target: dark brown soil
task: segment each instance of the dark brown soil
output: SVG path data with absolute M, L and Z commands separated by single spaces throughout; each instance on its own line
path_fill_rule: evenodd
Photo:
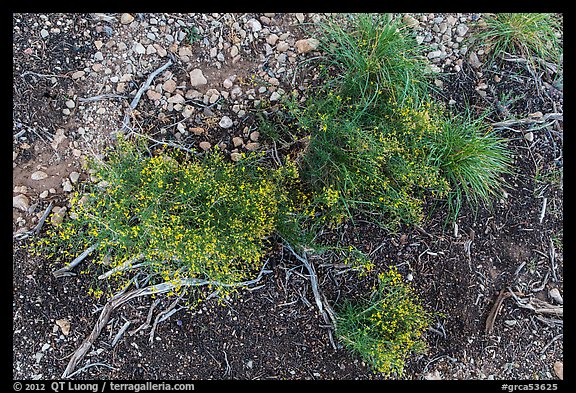
M 505 379 L 526 380 L 557 379 L 552 365 L 563 358 L 563 321 L 520 307 L 512 297 L 505 300 L 490 335 L 485 333 L 486 320 L 499 291 L 510 289 L 554 304 L 548 293 L 553 287 L 563 293 L 563 121 L 558 121 L 533 132 L 532 142 L 524 136 L 531 125 L 514 125 L 500 132 L 509 139 L 509 147 L 514 156 L 513 172 L 503 179 L 508 196 L 474 213 L 465 207 L 457 219 L 458 231 L 446 224 L 443 206 L 430 207 L 430 217 L 421 228 L 405 228 L 395 235 L 361 221 L 337 234 L 370 255 L 378 269 L 370 276 L 361 278 L 355 273 L 315 260 L 321 289 L 336 309 L 343 299 L 364 297 L 378 271 L 395 264 L 405 278 L 410 272 L 416 291 L 427 308 L 437 313 L 435 324 L 426 335 L 429 352 L 409 359 L 404 379 Z M 113 314 L 109 322 L 80 366 L 102 364 L 85 369 L 71 379 L 174 380 L 234 379 L 336 379 L 383 379 L 371 371 L 356 355 L 338 344 L 334 350 L 322 317 L 318 314 L 305 268 L 291 254 L 278 245 L 268 255 L 271 271 L 253 291 L 246 290 L 220 304 L 213 297 L 192 310 L 183 308 L 158 325 L 151 343 L 150 327 L 130 334 L 145 322 L 155 299 L 144 298 L 129 302 Z M 62 76 L 77 69 L 82 60 L 93 54 L 91 42 L 104 32 L 83 24 L 81 15 L 69 14 L 76 19 L 71 30 L 45 42 L 45 49 L 32 55 L 24 53 L 34 39 L 30 27 L 37 16 L 23 17 L 19 32 L 13 36 L 13 135 L 30 125 L 37 129 L 16 140 L 13 149 L 19 153 L 13 175 L 14 185 L 20 185 L 41 164 L 59 180 L 79 166 L 66 143 L 51 151 L 42 149 L 59 128 L 70 127 L 71 119 L 62 118 L 62 97 L 90 89 Z M 24 246 L 27 241 L 13 241 L 13 379 L 60 379 L 70 356 L 90 332 L 104 303 L 86 296 L 91 281 L 83 277 L 54 278 L 51 260 L 29 257 Z M 487 122 L 498 122 L 512 117 L 523 118 L 538 111 L 544 114 L 563 111 L 563 92 L 555 87 L 553 76 L 542 75 L 540 94 L 537 82 L 521 63 L 502 63 L 485 70 L 481 78 L 466 62 L 462 73 L 445 75 L 437 99 L 457 102 L 451 106 L 457 112 L 469 105 L 478 114 L 488 111 Z M 56 193 L 41 201 L 34 183 L 28 184 L 36 213 L 44 211 L 50 200 L 65 200 L 60 182 L 53 183 Z M 230 142 L 233 136 L 214 132 L 209 139 L 213 145 Z M 484 98 L 479 95 L 475 86 L 486 80 L 493 88 Z M 159 298 L 152 316 L 170 306 L 172 299 Z M 59 167 L 50 164 L 55 153 L 72 159 Z M 110 345 L 119 330 L 129 320 L 130 327 L 115 346 Z M 70 334 L 65 336 L 55 321 L 65 319 L 70 322 Z M 146 118 L 146 102 L 139 108 L 145 122 L 152 124 L 156 119 Z M 24 72 L 59 75 L 53 80 Z M 197 117 L 198 125 L 209 128 L 203 120 L 211 116 Z M 548 201 L 544 217 L 540 220 L 544 198 Z M 20 215 L 14 208 L 13 231 L 17 230 L 16 217 Z M 247 116 L 246 126 L 252 125 L 253 117 Z M 92 32 L 90 38 L 82 35 L 83 30 Z

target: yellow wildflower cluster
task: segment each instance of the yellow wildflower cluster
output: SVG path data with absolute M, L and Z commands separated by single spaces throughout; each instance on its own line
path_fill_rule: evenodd
M 350 304 L 339 312 L 338 334 L 346 345 L 358 351 L 361 356 L 376 370 L 386 376 L 394 375 L 402 375 L 405 359 L 411 353 L 423 352 L 426 347 L 422 335 L 429 324 L 430 316 L 419 303 L 413 291 L 409 288 L 395 268 L 378 275 L 379 282 L 367 304 L 354 305 Z
M 95 166 L 97 181 L 71 196 L 71 219 L 49 229 L 47 238 L 43 238 L 42 246 L 56 251 L 56 260 L 68 262 L 91 245 L 96 244 L 97 263 L 105 270 L 123 267 L 109 278 L 116 283 L 116 290 L 127 284 L 133 257 L 140 255 L 139 265 L 158 280 L 179 283 L 182 279 L 197 278 L 229 284 L 252 278 L 261 269 L 262 259 L 266 252 L 266 239 L 276 228 L 280 204 L 287 199 L 285 193 L 278 185 L 280 177 L 288 174 L 293 177 L 295 168 L 283 168 L 282 172 L 257 168 L 248 159 L 236 163 L 228 162 L 218 150 L 200 159 L 189 160 L 179 153 L 160 150 L 150 157 L 143 154 L 144 148 L 125 143 L 107 157 L 105 164 Z M 101 295 L 100 290 L 92 290 L 92 295 Z M 173 293 L 179 293 L 183 288 L 177 286 Z

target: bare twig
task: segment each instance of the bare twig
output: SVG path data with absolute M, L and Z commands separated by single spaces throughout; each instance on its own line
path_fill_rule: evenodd
M 215 281 L 192 278 L 169 281 L 124 293 L 120 293 L 111 298 L 102 310 L 100 315 L 91 333 L 83 342 L 71 358 L 61 378 L 68 378 L 77 365 L 83 358 L 103 329 L 106 325 L 109 319 L 111 314 L 114 310 L 132 299 L 148 295 L 165 293 L 170 291 L 177 287 L 196 286 L 210 285 L 226 287 L 235 287 L 248 286 L 258 282 L 262 279 L 263 275 L 272 272 L 264 269 L 266 262 L 263 268 L 255 279 L 242 282 L 232 283 L 222 283 Z
M 500 122 L 492 123 L 492 128 L 501 128 L 508 127 L 514 125 L 518 125 L 538 123 L 544 123 L 550 119 L 553 120 L 558 120 L 563 121 L 563 113 L 549 113 L 539 117 L 528 117 L 521 119 L 512 119 Z
M 92 363 L 94 364 L 89 364 L 79 369 L 73 373 L 68 376 L 69 378 L 89 368 L 96 366 L 101 366 L 106 367 L 115 371 L 118 369 L 116 368 L 111 366 L 103 363 Z
M 127 330 L 131 323 L 131 321 L 126 321 L 114 338 L 111 344 L 112 347 L 114 347 L 117 343 L 121 337 L 125 332 Z
M 53 205 L 54 205 L 52 200 L 49 205 L 40 219 L 37 225 L 31 232 L 32 235 L 37 235 L 41 229 L 50 212 L 52 209 Z
M 168 142 L 157 140 L 147 135 L 143 134 L 141 134 L 133 130 L 131 130 L 130 134 L 134 134 L 138 136 L 143 137 L 152 141 L 156 143 L 176 148 L 187 152 L 193 154 L 198 154 L 198 153 L 187 148 L 181 145 L 177 144 L 173 142 Z
M 70 263 L 70 264 L 58 270 L 53 272 L 53 275 L 58 278 L 60 277 L 76 275 L 70 271 L 85 259 L 90 253 L 96 249 L 98 245 L 94 244 L 87 249 Z
M 542 223 L 545 215 L 547 204 L 547 197 L 544 197 L 541 211 L 539 219 L 539 223 Z
M 151 330 L 149 337 L 149 342 L 152 343 L 154 338 L 154 334 L 158 323 L 161 322 L 160 319 L 162 316 L 170 312 L 176 305 L 180 299 L 180 297 L 173 302 L 171 304 L 168 308 L 163 311 L 159 312 L 157 315 Z M 172 315 L 172 313 L 169 314 Z
M 494 326 L 495 320 L 501 308 L 503 301 L 507 298 L 511 296 L 511 292 L 505 292 L 505 289 L 502 289 L 499 294 L 487 318 L 485 328 L 485 334 L 491 334 L 493 330 Z
M 549 257 L 551 264 L 552 275 L 555 282 L 559 281 L 556 275 L 556 266 L 557 268 L 556 261 L 556 253 L 552 238 L 549 238 Z
M 149 75 L 146 81 L 138 91 L 129 106 L 129 111 L 125 114 L 121 131 L 128 130 L 128 126 L 131 112 L 135 109 L 142 95 L 150 85 L 156 76 L 162 72 L 167 68 L 173 64 L 172 59 L 169 59 L 164 65 L 157 69 Z
M 84 98 L 80 97 L 79 99 L 78 97 L 79 102 L 93 102 L 106 99 L 115 99 L 113 98 L 121 99 L 125 99 L 129 97 L 123 95 L 113 94 L 107 93 L 109 94 L 105 94 Z
M 550 346 L 551 345 L 557 340 L 562 337 L 563 337 L 563 333 L 561 333 L 556 336 L 541 350 L 541 354 L 543 354 Z
M 334 328 L 336 327 L 336 317 L 334 312 L 328 303 L 324 295 L 320 293 L 317 276 L 312 266 L 308 260 L 305 252 L 302 256 L 296 253 L 292 247 L 286 242 L 284 242 L 286 247 L 298 260 L 302 262 L 308 271 L 312 289 L 316 304 L 324 320 L 329 327 Z M 328 332 L 331 343 L 335 350 L 337 348 L 333 340 L 331 329 L 329 329 Z
M 141 254 L 137 256 L 129 259 L 123 263 L 108 271 L 98 276 L 98 279 L 104 279 L 109 277 L 115 273 L 122 271 L 131 269 L 135 269 L 138 267 L 142 266 L 144 264 L 140 264 L 134 265 L 134 263 L 144 258 L 144 254 Z

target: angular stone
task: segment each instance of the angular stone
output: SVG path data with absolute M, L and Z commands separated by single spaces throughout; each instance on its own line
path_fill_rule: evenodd
M 145 48 L 141 43 L 137 42 L 136 42 L 133 47 L 132 49 L 138 54 L 144 54 L 146 53 L 146 49 Z
M 219 123 L 220 127 L 227 129 L 233 126 L 233 122 L 231 118 L 227 116 L 223 116 L 220 121 Z
M 251 142 L 245 145 L 246 150 L 250 151 L 254 151 L 258 149 L 260 147 L 260 143 L 255 142 Z
M 234 137 L 232 140 L 234 147 L 238 147 L 243 145 L 244 143 L 243 139 L 240 137 Z
M 277 35 L 273 33 L 266 38 L 267 43 L 272 46 L 274 46 L 278 40 L 278 35 Z
M 288 43 L 284 41 L 279 41 L 276 47 L 276 48 L 279 52 L 283 52 L 287 51 L 290 47 Z
M 80 176 L 81 175 L 77 172 L 74 171 L 70 173 L 69 177 L 72 183 L 76 184 L 78 181 Z
M 47 178 L 48 176 L 49 175 L 42 171 L 37 171 L 33 173 L 32 172 L 31 179 L 34 180 L 42 180 Z
M 402 19 L 405 24 L 409 27 L 413 28 L 418 27 L 419 23 L 419 21 L 415 18 L 410 15 L 406 14 L 407 15 L 404 15 L 403 19 Z
M 460 36 L 462 37 L 463 36 L 467 33 L 469 29 L 467 25 L 463 24 L 459 24 L 456 28 L 456 33 Z
M 82 70 L 74 72 L 71 76 L 73 80 L 76 80 L 84 76 L 85 75 L 85 71 Z
M 319 44 L 318 40 L 314 38 L 307 38 L 309 39 L 304 39 L 296 41 L 295 45 L 297 49 L 298 53 L 307 53 L 317 48 Z
M 207 80 L 204 76 L 202 70 L 198 69 L 195 69 L 190 72 L 189 77 L 190 75 L 190 82 L 192 87 L 195 87 L 207 84 Z
M 175 81 L 172 79 L 168 79 L 170 80 L 165 81 L 163 85 L 162 86 L 163 90 L 169 92 L 169 93 L 173 93 L 176 89 L 177 85 Z
M 185 98 L 181 95 L 180 94 L 176 94 L 168 99 L 168 103 L 179 104 L 181 104 L 185 102 Z
M 27 211 L 29 207 L 29 200 L 26 195 L 20 194 L 18 195 L 13 197 L 13 208 L 15 208 L 19 209 L 23 211 Z
M 210 143 L 206 141 L 203 141 L 199 143 L 199 147 L 206 151 L 210 149 L 211 148 L 211 144 Z
M 159 100 L 162 96 L 162 94 L 151 89 L 148 89 L 146 93 L 147 97 L 152 101 L 154 101 Z
M 134 18 L 131 14 L 127 13 L 123 13 L 120 20 L 122 24 L 130 24 L 133 20 L 134 22 Z
M 277 101 L 281 99 L 281 95 L 277 92 L 275 91 L 271 94 L 270 99 L 271 103 L 273 101 Z

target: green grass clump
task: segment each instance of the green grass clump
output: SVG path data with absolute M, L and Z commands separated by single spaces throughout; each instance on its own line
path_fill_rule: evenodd
M 405 34 L 401 23 L 387 15 L 355 14 L 345 23 L 330 21 L 322 24 L 320 41 L 325 54 L 319 67 L 326 72 L 325 80 L 305 102 L 288 105 L 300 128 L 309 134 L 309 142 L 301 158 L 301 179 L 311 190 L 311 199 L 319 216 L 315 221 L 316 226 L 326 223 L 333 225 L 361 216 L 393 231 L 401 224 L 421 224 L 428 201 L 446 201 L 450 218 L 455 219 L 462 205 L 466 202 L 476 209 L 480 203 L 488 205 L 489 200 L 502 185 L 497 179 L 510 162 L 501 139 L 494 133 L 485 133 L 481 119 L 475 120 L 465 116 L 454 116 L 429 100 L 430 85 L 425 71 L 427 62 L 419 53 L 414 37 Z
M 484 15 L 485 27 L 475 35 L 478 42 L 488 46 L 493 56 L 500 56 L 505 52 L 521 56 L 533 62 L 535 58 L 559 64 L 562 53 L 562 45 L 557 35 L 561 28 L 559 16 L 551 13 L 498 13 Z
M 354 302 L 346 301 L 336 310 L 338 315 L 336 327 L 336 332 L 339 338 L 344 345 L 359 354 L 362 359 L 376 371 L 386 376 L 402 376 L 406 358 L 411 354 L 423 353 L 426 349 L 426 343 L 422 335 L 430 325 L 431 317 L 420 304 L 414 292 L 402 279 L 401 275 L 393 268 L 387 272 L 380 274 L 378 284 L 370 298 L 362 301 Z
M 377 106 L 381 102 L 381 96 L 390 97 L 395 101 L 402 103 L 405 98 L 420 99 L 428 92 L 429 81 L 425 71 L 426 64 L 422 62 L 422 48 L 418 46 L 414 38 L 404 33 L 406 26 L 389 14 L 351 14 L 348 19 L 330 20 L 320 25 L 320 48 L 326 55 L 326 64 L 336 70 L 331 72 L 335 77 L 333 82 L 337 84 L 342 96 L 352 98 L 355 104 L 362 108 Z
M 195 278 L 230 284 L 249 279 L 262 268 L 262 259 L 265 255 L 267 239 L 274 230 L 286 196 L 278 181 L 279 172 L 259 167 L 253 161 L 246 159 L 235 164 L 224 160 L 223 155 L 215 150 L 202 158 L 188 159 L 178 152 L 164 150 L 149 156 L 141 145 L 123 142 L 102 161 L 91 164 L 98 182 L 85 184 L 85 189 L 72 194 L 69 219 L 49 229 L 46 238 L 40 239 L 49 257 L 54 256 L 56 261 L 68 262 L 91 245 L 96 244 L 96 263 L 104 270 L 110 270 L 139 255 L 140 269 L 151 275 L 156 282 Z M 121 285 L 127 285 L 129 270 L 114 275 Z
M 484 123 L 482 118 L 473 119 L 468 112 L 467 114 L 444 116 L 438 124 L 441 128 L 428 143 L 429 149 L 428 158 L 432 164 L 440 169 L 442 176 L 451 184 L 451 191 L 447 194 L 448 210 L 447 220 L 456 220 L 459 212 L 465 201 L 474 210 L 481 206 L 489 207 L 493 198 L 498 196 L 504 182 L 501 175 L 510 172 L 510 165 L 512 158 L 504 139 L 500 138 L 497 133 Z

